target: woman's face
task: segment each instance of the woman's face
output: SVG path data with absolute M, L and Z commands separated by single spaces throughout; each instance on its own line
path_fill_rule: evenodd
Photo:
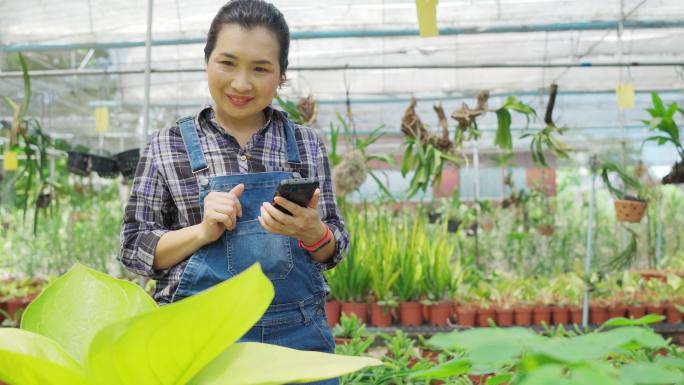
M 251 29 L 245 29 L 237 24 L 225 24 L 218 34 L 215 47 L 209 58 L 207 67 L 209 91 L 215 103 L 216 112 L 220 118 L 230 121 L 242 121 L 251 119 L 260 114 L 263 109 L 270 105 L 280 83 L 279 44 L 274 34 L 265 27 L 255 27 Z

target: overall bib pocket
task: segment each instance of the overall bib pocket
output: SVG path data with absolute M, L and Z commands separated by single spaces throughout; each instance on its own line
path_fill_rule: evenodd
M 275 234 L 268 233 L 261 225 L 257 219 L 237 223 L 237 227 L 233 231 L 224 233 L 229 271 L 234 275 L 238 274 L 246 269 L 256 262 L 259 262 L 264 273 L 271 280 L 285 279 L 293 267 L 293 257 L 289 237 Z

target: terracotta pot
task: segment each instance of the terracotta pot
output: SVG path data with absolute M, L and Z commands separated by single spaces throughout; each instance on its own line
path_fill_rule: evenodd
M 418 302 L 403 302 L 399 304 L 399 315 L 400 321 L 402 326 L 420 326 L 422 323 L 422 313 L 421 304 Z
M 591 305 L 589 313 L 589 320 L 591 324 L 599 325 L 604 323 L 608 319 L 608 315 L 607 310 L 605 307 L 598 305 Z
M 458 325 L 467 326 L 471 327 L 475 325 L 476 319 L 477 309 L 473 307 L 465 305 L 467 306 L 459 306 L 457 310 L 456 317 L 456 321 Z
M 647 203 L 645 201 L 625 200 L 615 200 L 614 202 L 617 221 L 626 222 L 636 223 L 640 222 L 642 218 L 647 207 Z
M 341 337 L 334 337 L 335 344 L 338 345 L 345 345 L 350 343 L 351 342 L 351 338 Z
M 330 327 L 333 328 L 339 322 L 340 314 L 340 309 L 341 305 L 339 301 L 329 301 L 325 303 L 325 311 L 327 320 Z
M 500 308 L 496 310 L 496 322 L 498 326 L 502 326 L 504 327 L 513 325 L 513 309 L 507 308 L 509 309 L 504 309 Z
M 520 307 L 514 309 L 514 317 L 515 325 L 520 326 L 527 326 L 531 325 L 532 321 L 532 308 L 524 306 Z
M 446 325 L 452 314 L 451 303 L 449 302 L 440 302 L 430 306 L 429 323 L 434 326 L 441 326 Z
M 382 307 L 376 303 L 371 303 L 371 325 L 377 327 L 387 327 L 391 325 L 392 321 L 392 317 L 391 308 Z
M 533 323 L 536 325 L 542 325 L 542 322 L 549 326 L 551 323 L 551 309 L 547 306 L 538 306 L 533 309 Z
M 627 308 L 623 305 L 615 305 L 608 307 L 607 312 L 607 314 L 609 319 L 619 317 L 625 317 Z
M 570 313 L 568 307 L 564 306 L 555 306 L 551 308 L 552 316 L 552 323 L 555 325 L 565 325 L 569 323 L 569 319 Z
M 583 311 L 582 307 L 577 306 L 573 306 L 569 308 L 570 316 L 570 322 L 573 324 L 578 325 L 582 325 L 582 311 Z
M 648 314 L 652 314 L 665 315 L 665 307 L 661 304 L 648 304 L 646 307 L 646 313 Z
M 629 318 L 634 319 L 638 319 L 643 317 L 646 313 L 646 309 L 644 306 L 640 305 L 637 305 L 633 306 L 628 306 L 627 309 L 627 314 Z
M 489 308 L 485 309 L 484 308 L 480 308 L 477 314 L 478 326 L 483 327 L 488 327 L 489 325 L 489 320 L 490 318 L 493 322 L 494 321 L 496 320 L 495 315 L 495 311 L 493 308 Z
M 341 313 L 349 315 L 351 314 L 355 314 L 359 320 L 365 324 L 368 320 L 368 307 L 366 303 L 342 302 L 341 307 Z
M 682 313 L 677 310 L 677 308 L 675 308 L 674 304 L 668 304 L 667 308 L 666 306 L 666 311 L 667 323 L 672 324 L 674 324 L 682 322 Z

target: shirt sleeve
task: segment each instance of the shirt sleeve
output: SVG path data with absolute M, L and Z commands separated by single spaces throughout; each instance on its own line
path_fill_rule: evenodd
M 158 131 L 151 138 L 139 161 L 129 199 L 125 208 L 123 222 L 120 234 L 121 247 L 117 259 L 129 270 L 137 274 L 157 279 L 166 275 L 169 269 L 157 270 L 153 268 L 153 260 L 156 247 L 161 236 L 170 230 L 164 224 L 170 222 L 167 218 L 168 209 L 173 202 L 160 170 L 156 161 L 160 152 L 159 133 Z
M 321 271 L 327 270 L 332 268 L 342 261 L 348 250 L 350 237 L 336 203 L 334 188 L 332 181 L 332 175 L 325 145 L 316 134 L 318 144 L 317 159 L 317 172 L 320 184 L 320 189 L 319 210 L 322 220 L 332 231 L 336 246 L 333 256 L 326 263 L 315 262 Z

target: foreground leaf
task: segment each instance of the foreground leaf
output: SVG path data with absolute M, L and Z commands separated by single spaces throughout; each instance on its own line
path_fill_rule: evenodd
M 274 295 L 272 284 L 262 272 L 259 265 L 255 264 L 240 274 L 201 293 L 130 319 L 118 322 L 105 328 L 95 336 L 88 357 L 88 365 L 92 375 L 102 383 L 138 384 L 153 385 L 185 384 L 202 369 L 235 342 L 257 322 L 266 310 Z
M 59 343 L 63 348 L 81 363 L 85 361 L 89 345 L 97 332 L 107 325 L 157 308 L 156 302 L 141 288 L 130 282 L 113 278 L 108 275 L 86 267 L 77 263 L 65 274 L 55 280 L 27 307 L 22 319 L 21 328 L 47 337 Z
M 9 384 L 34 385 L 80 385 L 86 383 L 81 367 L 61 346 L 54 341 L 41 335 L 19 329 L 9 328 L 0 328 L 0 380 Z
M 316 352 L 303 351 L 291 349 L 279 346 L 259 343 L 238 343 L 230 347 L 196 376 L 189 384 L 194 385 L 208 385 L 212 384 L 231 385 L 272 385 L 288 383 L 298 383 L 316 381 L 338 377 L 371 366 L 383 365 L 381 361 L 367 357 L 355 357 Z

